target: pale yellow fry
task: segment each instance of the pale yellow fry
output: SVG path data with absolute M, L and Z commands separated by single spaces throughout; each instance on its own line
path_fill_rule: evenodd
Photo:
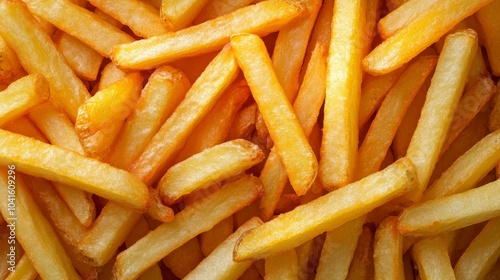
M 500 238 L 498 238 L 498 234 L 500 231 L 500 218 L 495 218 L 490 220 L 478 235 L 474 239 L 462 255 L 455 266 L 454 270 L 457 277 L 457 279 L 484 279 L 488 273 L 493 267 L 500 256 Z
M 408 207 L 400 214 L 399 218 L 398 227 L 400 232 L 405 235 L 420 236 L 428 236 L 451 230 L 461 228 L 488 220 L 492 218 L 500 215 L 500 179 L 488 184 L 468 191 L 428 201 Z
M 326 233 L 325 244 L 324 242 L 316 273 L 316 280 L 325 280 L 329 279 L 336 280 L 345 279 L 348 274 L 350 265 L 360 236 L 362 231 L 366 216 L 365 215 L 347 222 L 344 224 Z
M 375 279 L 379 280 L 404 279 L 403 258 L 403 238 L 399 233 L 397 227 L 397 217 L 393 216 L 390 216 L 383 221 L 379 226 L 376 231 L 374 243 L 374 263 Z
M 193 26 L 201 23 L 218 17 L 229 13 L 246 6 L 252 3 L 252 0 L 212 0 L 207 3 L 192 22 Z
M 179 30 L 189 26 L 203 8 L 209 1 L 207 0 L 179 0 L 175 1 L 163 0 L 160 9 L 161 19 L 164 24 L 168 28 L 172 30 Z
M 191 85 L 184 74 L 175 68 L 169 66 L 165 66 L 157 69 L 149 78 L 148 82 L 142 91 L 137 106 L 128 118 L 118 139 L 114 145 L 107 161 L 115 167 L 126 169 L 143 151 L 153 136 L 172 113 L 185 96 L 185 95 Z
M 415 169 L 408 159 L 404 158 L 397 161 L 385 169 L 354 183 L 325 195 L 307 204 L 299 206 L 293 210 L 279 216 L 263 225 L 241 238 L 235 248 L 234 257 L 236 261 L 253 260 L 264 258 L 271 255 L 291 249 L 324 232 L 332 230 L 351 220 L 359 217 L 400 195 L 413 186 L 416 181 Z
M 65 111 L 72 120 L 76 119 L 77 109 L 90 96 L 86 88 L 66 63 L 63 57 L 57 50 L 50 37 L 45 34 L 21 1 L 2 1 L 0 4 L 0 34 L 10 47 L 17 55 L 24 69 L 29 73 L 37 73 L 42 75 L 48 80 L 51 91 L 51 100 Z
M 114 269 L 114 277 L 120 279 L 134 279 L 144 271 L 169 253 L 200 233 L 208 230 L 222 220 L 245 206 L 249 204 L 260 196 L 262 191 L 260 181 L 253 177 L 244 177 L 226 185 L 217 192 L 211 195 L 206 198 L 188 206 L 175 216 L 174 220 L 168 223 L 163 224 L 138 241 L 131 247 L 119 254 Z M 210 215 L 206 215 L 206 209 L 211 209 Z M 148 258 L 143 258 L 144 253 L 148 255 Z M 182 231 L 182 235 L 177 234 Z
M 134 33 L 136 35 L 140 37 L 146 38 L 154 36 L 163 35 L 171 31 L 162 25 L 158 11 L 153 7 L 139 0 L 126 0 L 122 1 L 104 0 L 89 0 L 90 3 L 130 28 Z
M 246 32 L 254 33 L 262 36 L 280 29 L 283 26 L 301 13 L 304 9 L 295 2 L 280 0 L 271 0 L 239 9 L 233 12 L 198 25 L 184 29 L 169 35 L 160 36 L 137 41 L 133 43 L 121 45 L 114 50 L 113 61 L 120 67 L 136 69 L 149 69 L 165 63 L 179 58 L 193 56 L 220 50 L 229 40 L 231 35 Z
M 2 126 L 8 122 L 13 120 L 29 111 L 33 107 L 47 100 L 50 95 L 50 90 L 48 82 L 42 75 L 36 74 L 31 74 L 20 79 L 10 84 L 9 87 L 0 93 L 0 126 Z
M 273 71 L 270 59 L 268 55 L 264 44 L 258 36 L 251 34 L 246 34 L 231 37 L 231 45 L 234 49 L 236 58 L 244 74 L 252 93 L 266 124 L 277 151 L 286 169 L 291 184 L 298 195 L 305 194 L 316 178 L 317 170 L 317 160 L 298 121 L 293 109 L 283 91 Z
M 129 170 L 149 186 L 161 175 L 162 170 L 181 148 L 193 129 L 210 110 L 227 87 L 235 80 L 239 70 L 232 49 L 227 45 L 214 59 L 186 94 L 186 97 L 154 136 L 138 159 L 134 161 Z
M 408 199 L 412 201 L 418 201 L 421 197 L 423 192 L 426 188 L 431 175 L 440 153 L 441 148 L 452 120 L 454 112 L 459 102 L 467 77 L 468 72 L 477 48 L 477 33 L 469 29 L 451 34 L 447 38 L 436 67 L 421 115 L 407 151 L 407 157 L 414 163 L 418 173 L 418 183 L 415 189 L 404 195 L 404 199 Z
M 422 200 L 426 201 L 466 191 L 473 188 L 500 160 L 500 129 L 487 135 L 466 152 L 449 167 L 425 192 Z
M 6 280 L 25 280 L 34 279 L 37 277 L 38 273 L 30 260 L 27 255 L 28 254 L 24 254 L 17 262 L 15 267 L 15 271 L 9 274 L 7 278 L 4 279 Z
M 261 225 L 262 221 L 258 217 L 253 217 L 239 228 L 225 240 L 193 270 L 183 279 L 187 280 L 192 279 L 237 279 L 254 263 L 250 261 L 244 262 L 235 262 L 232 257 L 234 247 L 237 241 L 245 232 Z
M 354 175 L 358 146 L 358 112 L 361 89 L 362 72 L 361 63 L 363 52 L 362 44 L 364 39 L 363 34 L 366 9 L 366 0 L 339 0 L 334 2 L 334 13 L 332 21 L 331 38 L 327 66 L 327 77 L 325 102 L 324 106 L 323 135 L 321 149 L 321 156 L 319 164 L 319 177 L 324 187 L 330 191 L 348 184 L 354 179 Z
M 0 62 L 0 83 L 8 83 L 12 82 L 21 70 L 22 68 L 18 58 L 15 52 L 11 49 L 9 47 L 5 41 L 1 36 L 0 39 L 0 56 L 3 58 Z
M 15 164 L 18 170 L 27 174 L 41 177 L 88 191 L 130 207 L 138 211 L 145 211 L 148 207 L 149 201 L 149 197 L 146 186 L 139 181 L 136 177 L 125 171 L 117 169 L 93 159 L 87 158 L 74 152 L 55 146 L 47 144 L 24 136 L 2 130 L 0 130 L 0 162 L 4 164 Z M 98 174 L 101 176 L 94 176 Z
M 483 38 L 485 42 L 485 45 L 491 68 L 494 75 L 496 76 L 500 75 L 500 36 L 497 31 L 500 27 L 500 22 L 498 18 L 498 12 L 500 12 L 500 1 L 496 0 L 492 0 L 491 3 L 478 10 L 475 14 L 475 17 L 479 23 L 484 34 Z
M 33 14 L 53 24 L 58 28 L 78 39 L 92 48 L 105 57 L 110 57 L 114 46 L 121 44 L 133 42 L 133 38 L 124 32 L 115 27 L 91 12 L 69 1 L 47 0 L 25 0 L 26 5 Z
M 57 237 L 56 233 L 35 202 L 28 189 L 19 176 L 18 171 L 18 167 L 16 164 L 14 175 L 8 175 L 10 168 L 2 167 L 0 171 L 0 194 L 4 199 L 0 200 L 0 209 L 3 216 L 6 221 L 15 225 L 16 229 L 16 237 L 29 257 L 34 267 L 43 278 L 48 279 L 81 279 L 74 268 L 61 243 Z M 11 216 L 7 198 L 14 196 L 16 206 L 14 212 Z M 13 185 L 8 181 L 14 179 L 15 183 L 14 194 L 9 189 L 9 185 Z M 8 218 L 16 218 L 18 219 L 12 220 Z
M 266 279 L 273 280 L 277 280 L 281 279 L 283 280 L 292 279 L 296 279 L 298 272 L 298 258 L 295 249 L 293 249 L 271 256 L 267 257 L 265 260 L 265 275 Z
M 455 279 L 455 277 L 445 243 L 440 237 L 435 237 L 431 238 L 423 239 L 413 246 L 412 255 L 418 269 L 418 272 L 422 280 L 443 279 Z

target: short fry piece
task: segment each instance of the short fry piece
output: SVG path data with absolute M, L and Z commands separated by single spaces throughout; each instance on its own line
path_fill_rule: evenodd
M 265 260 L 265 275 L 266 279 L 272 280 L 276 280 L 283 279 L 281 280 L 291 279 L 295 279 L 298 275 L 298 258 L 295 249 L 293 249 L 271 256 L 267 257 Z
M 413 246 L 412 254 L 418 268 L 419 274 L 422 280 L 441 279 L 455 279 L 455 275 L 452 268 L 446 245 L 442 238 L 438 237 L 434 237 L 432 238 L 428 238 L 420 241 Z
M 164 24 L 168 28 L 172 30 L 179 30 L 189 26 L 192 21 L 193 21 L 203 8 L 209 1 L 207 0 L 179 0 L 175 1 L 163 0 L 160 9 L 161 19 Z
M 397 217 L 393 216 L 390 216 L 383 221 L 378 227 L 375 235 L 374 248 L 374 259 L 375 279 L 379 280 L 404 279 L 403 258 L 403 240 L 397 229 Z
M 478 10 L 475 14 L 475 16 L 481 27 L 484 33 L 484 37 L 485 45 L 487 53 L 492 70 L 493 74 L 496 76 L 500 75 L 500 36 L 497 31 L 499 30 L 500 26 L 500 21 L 497 15 L 500 11 L 500 1 L 496 0 L 492 0 L 489 4 Z

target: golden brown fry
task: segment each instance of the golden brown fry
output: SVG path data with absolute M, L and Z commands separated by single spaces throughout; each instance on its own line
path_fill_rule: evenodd
M 174 213 L 172 209 L 162 203 L 158 190 L 154 188 L 149 188 L 150 198 L 150 206 L 147 211 L 147 215 L 152 218 L 156 220 L 164 223 L 169 222 L 173 219 Z
M 273 280 L 278 280 L 280 279 L 284 280 L 289 279 L 295 279 L 298 274 L 298 258 L 295 249 L 293 249 L 271 256 L 267 257 L 265 260 L 265 275 L 266 279 Z
M 240 110 L 235 118 L 232 124 L 228 133 L 227 140 L 232 140 L 240 138 L 244 139 L 248 139 L 255 128 L 256 118 L 257 112 L 258 114 L 257 107 L 257 103 L 252 103 L 252 104 Z
M 493 100 L 492 105 L 493 105 L 490 113 L 489 120 L 489 127 L 491 131 L 494 131 L 500 129 L 500 82 L 498 83 L 497 84 L 497 92 L 495 93 L 495 97 Z
M 484 33 L 483 36 L 487 53 L 492 71 L 495 76 L 500 75 L 500 37 L 497 31 L 500 27 L 500 22 L 498 19 L 498 14 L 500 11 L 500 1 L 494 0 L 487 5 L 480 9 L 475 13 L 475 17 L 479 23 Z
M 353 259 L 349 268 L 349 272 L 345 280 L 370 279 L 374 279 L 374 272 L 373 249 L 373 234 L 368 226 L 363 226 L 361 236 L 360 234 L 358 241 L 354 254 Z
M 19 260 L 16 265 L 15 269 L 16 270 L 11 273 L 8 276 L 5 280 L 26 280 L 35 279 L 38 275 L 38 273 L 30 260 L 27 255 L 28 254 L 24 254 Z
M 163 0 L 160 9 L 161 20 L 166 27 L 171 30 L 180 30 L 184 28 L 188 27 L 201 11 L 205 5 L 210 1 L 206 0 L 181 0 L 175 1 Z
M 102 90 L 107 87 L 125 77 L 127 74 L 126 72 L 120 69 L 113 62 L 109 62 L 104 68 L 101 72 L 101 76 L 97 87 L 96 88 L 95 92 Z
M 113 60 L 118 66 L 133 69 L 149 69 L 177 59 L 211 52 L 219 50 L 228 43 L 231 35 L 246 32 L 250 32 L 262 36 L 280 29 L 284 25 L 299 15 L 304 9 L 295 2 L 280 0 L 270 0 L 239 9 L 233 12 L 198 25 L 178 31 L 172 34 L 137 41 L 133 43 L 120 45 L 114 51 Z M 213 29 L 214 25 L 218 28 Z
M 214 249 L 228 237 L 234 232 L 233 227 L 234 220 L 232 216 L 223 220 L 214 226 L 210 231 L 204 232 L 199 235 L 200 246 L 204 256 L 208 256 Z
M 456 279 L 451 265 L 450 260 L 445 243 L 440 237 L 434 237 L 432 238 L 423 239 L 413 246 L 412 255 L 418 269 L 418 272 L 422 280 L 433 279 Z
M 0 56 L 3 58 L 0 62 L 0 83 L 8 83 L 12 82 L 21 70 L 22 68 L 18 58 L 14 51 L 10 49 L 4 39 L 0 36 Z
M 178 248 L 174 250 L 162 259 L 163 263 L 171 270 L 173 274 L 179 278 L 183 278 L 187 275 L 198 266 L 198 265 L 204 258 L 203 254 L 201 250 L 198 238 L 194 237 L 188 241 Z
M 381 223 L 377 229 L 374 242 L 374 263 L 375 279 L 385 280 L 394 279 L 404 279 L 403 258 L 403 239 L 397 229 L 397 217 L 393 216 L 390 216 Z
M 246 6 L 252 3 L 252 0 L 212 0 L 207 3 L 192 22 L 193 26 L 201 23 L 218 17 L 229 13 Z

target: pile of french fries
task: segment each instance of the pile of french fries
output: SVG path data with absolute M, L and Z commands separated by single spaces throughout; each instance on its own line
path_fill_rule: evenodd
M 61 0 L 0 0 L 0 273 L 0 279 L 115 279 L 119 280 L 198 279 L 500 279 L 500 11 L 499 0 Z

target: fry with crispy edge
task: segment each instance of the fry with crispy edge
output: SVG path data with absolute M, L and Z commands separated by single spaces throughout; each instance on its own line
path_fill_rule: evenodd
M 50 90 L 48 82 L 42 75 L 36 74 L 31 74 L 20 79 L 10 84 L 4 91 L 0 92 L 0 126 L 2 126 L 8 122 L 24 114 L 33 107 L 49 99 L 50 94 Z
M 430 7 L 426 12 L 395 34 L 383 42 L 363 59 L 363 69 L 372 74 L 382 74 L 390 72 L 398 68 L 405 63 L 409 61 L 453 28 L 453 26 L 475 12 L 479 9 L 493 0 L 443 0 Z M 448 16 L 441 16 L 446 14 Z
M 21 64 L 28 73 L 37 73 L 43 75 L 49 83 L 51 91 L 51 100 L 65 111 L 72 120 L 75 120 L 78 108 L 90 96 L 85 86 L 66 63 L 62 55 L 57 51 L 56 47 L 49 36 L 45 34 L 32 15 L 21 1 L 2 1 L 0 4 L 0 36 L 6 41 L 8 45 L 17 55 Z
M 138 211 L 143 211 L 147 210 L 149 202 L 149 195 L 147 191 L 147 187 L 131 174 L 92 159 L 88 158 L 66 149 L 44 143 L 25 136 L 20 135 L 3 130 L 0 130 L 0 163 L 5 164 L 15 164 L 18 170 L 27 174 L 66 184 L 93 193 L 95 193 L 105 198 L 116 201 L 123 205 L 128 206 Z M 97 172 L 101 176 L 93 176 Z
M 498 30 L 500 27 L 500 22 L 498 18 L 498 14 L 500 11 L 500 1 L 494 0 L 491 3 L 478 10 L 475 14 L 475 17 L 479 23 L 484 34 L 483 38 L 485 42 L 485 46 L 493 74 L 496 76 L 500 75 L 500 35 L 498 34 Z
M 15 198 L 17 206 L 15 211 L 16 219 L 16 236 L 38 273 L 46 279 L 81 279 L 72 264 L 54 230 L 43 214 L 20 177 L 14 174 L 15 180 Z M 2 167 L 0 174 L 0 193 L 2 198 L 7 198 L 13 195 L 11 187 L 12 174 L 7 167 Z M 6 220 L 11 217 L 7 203 L 8 199 L 2 199 L 0 203 L 0 209 L 3 216 Z M 16 165 L 16 172 L 18 166 Z
M 500 216 L 489 221 L 481 231 L 473 240 L 462 255 L 455 266 L 454 271 L 458 279 L 484 279 L 495 263 L 500 256 L 500 238 L 498 238 L 498 234 L 500 231 Z
M 114 49 L 113 60 L 119 67 L 134 69 L 149 69 L 180 58 L 203 54 L 219 50 L 228 43 L 231 35 L 246 32 L 252 33 L 263 36 L 279 29 L 303 12 L 303 7 L 295 2 L 280 0 L 271 0 L 248 6 L 198 25 L 183 29 L 172 34 L 165 35 L 137 41 L 133 43 L 121 45 Z M 214 25 L 218 27 L 213 29 Z
M 3 58 L 0 62 L 0 83 L 8 83 L 12 82 L 21 70 L 21 65 L 17 56 L 13 50 L 11 50 L 5 41 L 1 36 L 0 38 L 0 56 Z
M 437 56 L 424 56 L 414 62 L 408 66 L 403 74 L 390 90 L 382 103 L 359 149 L 358 167 L 356 168 L 357 178 L 362 178 L 379 170 L 401 122 L 408 108 L 421 87 L 430 73 L 434 70 L 437 60 Z
M 253 166 L 263 160 L 265 156 L 262 150 L 256 145 L 244 139 L 236 139 L 215 146 L 207 149 L 169 168 L 158 184 L 158 188 L 161 199 L 166 205 L 170 205 L 183 196 L 197 189 L 202 189 L 214 183 L 222 181 L 238 174 Z
M 253 217 L 239 228 L 224 241 L 193 270 L 183 279 L 237 279 L 254 263 L 250 261 L 244 262 L 235 262 L 232 257 L 232 252 L 237 241 L 241 236 L 245 232 L 261 225 L 262 221 L 258 217 Z
M 272 65 L 265 46 L 261 39 L 257 35 L 249 34 L 244 34 L 231 37 L 231 45 L 234 50 L 236 58 L 244 74 L 256 102 L 263 117 L 270 134 L 274 142 L 274 146 L 282 161 L 285 167 L 291 184 L 298 195 L 305 194 L 316 178 L 317 170 L 317 160 L 299 123 L 293 109 L 283 91 L 273 71 Z
M 5 280 L 19 280 L 34 279 L 37 277 L 38 273 L 30 260 L 26 254 L 24 254 L 19 260 L 17 263 L 13 272 L 11 272 Z
M 477 49 L 477 33 L 470 29 L 450 34 L 446 39 L 445 45 L 439 57 L 437 65 L 426 98 L 424 106 L 421 111 L 421 115 L 407 151 L 406 155 L 415 165 L 418 175 L 418 183 L 416 188 L 407 193 L 403 196 L 403 200 L 418 201 L 426 188 L 434 167 L 437 161 L 448 130 L 451 124 L 454 112 L 458 104 L 466 82 L 469 69 Z
M 403 235 L 422 236 L 428 236 L 438 234 L 443 232 L 457 229 L 485 221 L 500 215 L 500 179 L 493 182 L 477 188 L 464 192 L 428 201 L 408 207 L 399 215 L 398 228 Z
M 361 88 L 362 75 L 361 62 L 364 48 L 362 46 L 365 38 L 363 33 L 365 21 L 366 0 L 339 0 L 334 2 L 334 13 L 332 21 L 331 38 L 327 63 L 326 91 L 324 108 L 323 133 L 319 166 L 319 177 L 325 189 L 330 191 L 343 186 L 351 182 L 354 176 L 358 150 L 358 111 Z
M 298 275 L 298 258 L 295 249 L 293 249 L 271 256 L 270 256 L 265 259 L 265 275 L 266 279 L 272 280 L 287 279 L 296 279 Z
M 197 25 L 201 23 L 218 17 L 229 13 L 246 6 L 252 3 L 252 0 L 212 0 L 207 3 L 199 13 L 195 19 L 193 20 L 192 25 Z
M 234 257 L 236 261 L 254 260 L 264 258 L 271 255 L 291 249 L 324 232 L 332 230 L 347 222 L 363 215 L 400 195 L 412 187 L 416 181 L 416 172 L 410 160 L 404 158 L 397 161 L 385 169 L 316 199 L 291 211 L 281 215 L 244 235 L 238 242 L 235 248 Z
M 397 217 L 393 216 L 390 216 L 383 221 L 379 226 L 376 231 L 374 243 L 374 263 L 375 279 L 377 280 L 404 279 L 403 258 L 403 240 L 397 229 Z
M 206 0 L 179 0 L 175 1 L 163 0 L 161 4 L 160 11 L 161 19 L 163 23 L 168 29 L 173 30 L 179 30 L 188 27 L 201 11 L 205 5 L 210 1 Z
M 114 266 L 114 275 L 115 279 L 134 279 L 144 271 L 155 263 L 190 239 L 202 232 L 206 231 L 225 218 L 249 204 L 261 195 L 262 189 L 260 181 L 256 178 L 247 176 L 226 185 L 217 192 L 206 197 L 206 198 L 188 206 L 175 216 L 174 220 L 168 223 L 163 224 L 138 241 L 131 247 L 120 253 Z M 211 215 L 206 216 L 206 209 L 211 209 Z M 141 257 L 147 252 L 148 258 Z M 182 235 L 178 234 L 179 230 L 185 233 Z
M 440 237 L 434 237 L 421 240 L 414 245 L 412 251 L 412 255 L 418 269 L 418 273 L 422 279 L 455 279 L 455 277 L 446 246 L 444 240 Z

